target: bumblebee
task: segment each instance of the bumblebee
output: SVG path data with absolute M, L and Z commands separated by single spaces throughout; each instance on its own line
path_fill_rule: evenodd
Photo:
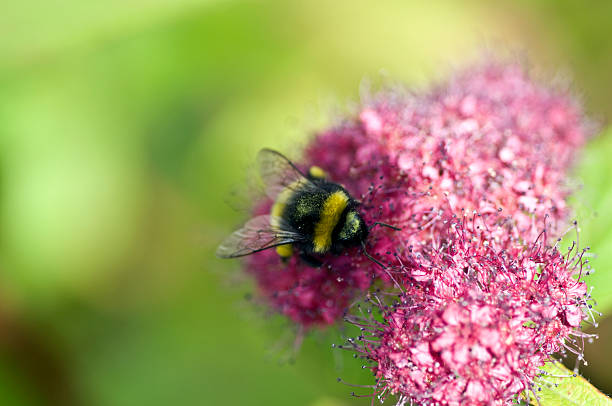
M 331 253 L 338 254 L 349 247 L 361 245 L 367 257 L 382 265 L 365 252 L 365 242 L 368 236 L 369 230 L 358 210 L 359 202 L 353 198 L 345 188 L 338 184 L 327 180 L 325 172 L 320 168 L 315 166 L 310 168 L 307 174 L 302 173 L 294 164 L 276 150 L 264 149 L 258 153 L 257 161 L 267 196 L 274 200 L 270 214 L 258 216 L 250 220 L 240 229 L 231 234 L 217 249 L 217 256 L 223 258 L 234 258 L 248 255 L 264 250 L 275 248 L 278 255 L 286 261 L 296 253 L 311 266 L 320 266 L 321 262 L 316 257 Z M 374 223 L 395 228 L 384 223 Z

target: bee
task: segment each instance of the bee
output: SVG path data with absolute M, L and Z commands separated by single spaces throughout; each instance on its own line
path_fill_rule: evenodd
M 365 243 L 370 230 L 358 210 L 360 204 L 342 185 L 326 180 L 326 174 L 321 168 L 314 166 L 310 168 L 307 174 L 302 173 L 293 163 L 279 152 L 269 149 L 262 149 L 257 155 L 257 162 L 266 193 L 273 201 L 270 213 L 252 218 L 241 228 L 230 235 L 217 249 L 216 255 L 221 258 L 235 258 L 274 248 L 283 261 L 287 261 L 296 253 L 308 264 L 315 267 L 321 266 L 322 262 L 316 258 L 330 253 L 338 254 L 348 248 L 361 245 L 366 256 L 381 266 L 385 267 L 365 251 Z M 396 230 L 400 229 L 384 223 L 377 222 L 372 225 L 382 225 Z

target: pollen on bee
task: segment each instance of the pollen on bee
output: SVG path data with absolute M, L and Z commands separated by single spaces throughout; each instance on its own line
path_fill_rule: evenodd
M 318 179 L 324 179 L 327 177 L 327 173 L 321 168 L 317 166 L 311 166 L 309 169 L 309 173 L 310 177 Z
M 288 258 L 292 256 L 293 254 L 293 249 L 292 244 L 283 244 L 285 245 L 280 245 L 276 247 L 276 251 L 279 256 L 283 258 Z

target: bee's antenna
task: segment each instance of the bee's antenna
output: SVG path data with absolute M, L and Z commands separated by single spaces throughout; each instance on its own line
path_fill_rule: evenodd
M 403 293 L 403 289 L 388 270 L 388 267 L 384 265 L 379 261 L 372 256 L 367 252 L 365 243 L 363 240 L 361 243 L 364 255 L 370 260 L 378 265 L 386 272 L 389 277 Z
M 369 230 L 373 229 L 376 225 L 378 225 L 390 228 L 394 230 L 398 231 L 402 230 L 402 228 L 390 225 L 386 223 L 380 222 L 375 222 L 367 229 Z

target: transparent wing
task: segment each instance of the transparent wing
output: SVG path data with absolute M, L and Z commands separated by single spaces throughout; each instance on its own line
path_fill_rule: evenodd
M 314 183 L 305 177 L 303 173 L 292 163 L 284 156 L 278 152 L 270 149 L 263 149 L 258 153 L 257 160 L 260 174 L 265 186 L 266 195 L 274 200 L 283 190 L 290 189 L 295 190 L 306 187 L 317 187 Z
M 261 215 L 250 220 L 240 229 L 231 234 L 217 249 L 216 255 L 221 258 L 233 258 L 248 255 L 260 251 L 281 245 L 304 241 L 303 237 L 297 233 L 292 231 L 274 227 L 271 224 L 272 215 Z M 275 218 L 275 221 L 282 222 L 281 219 Z

